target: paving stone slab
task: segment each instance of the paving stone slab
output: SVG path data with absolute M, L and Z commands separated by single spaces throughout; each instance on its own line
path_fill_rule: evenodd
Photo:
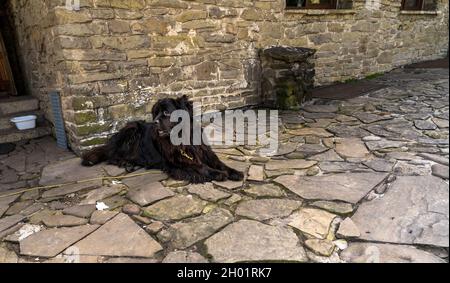
M 124 190 L 123 186 L 114 186 L 108 187 L 104 186 L 106 187 L 101 187 L 97 189 L 92 190 L 83 195 L 84 200 L 82 200 L 80 204 L 83 205 L 95 204 L 99 201 L 103 200 L 116 195 L 123 191 Z
M 28 216 L 32 215 L 37 212 L 42 210 L 45 209 L 45 205 L 41 203 L 35 203 L 30 206 L 26 208 L 20 212 L 21 215 Z
M 146 206 L 154 203 L 161 200 L 174 196 L 174 192 L 170 189 L 166 188 L 159 182 L 152 182 L 150 183 L 146 183 L 142 184 L 137 187 L 130 187 L 127 197 L 128 198 L 135 203 L 141 206 Z
M 399 148 L 404 147 L 407 143 L 399 141 L 383 140 L 379 140 L 381 141 L 372 141 L 366 142 L 366 144 L 369 149 L 369 150 L 374 151 L 391 148 Z
M 18 258 L 16 253 L 15 252 L 8 249 L 5 246 L 1 245 L 0 248 L 0 263 L 6 264 L 17 263 L 18 263 Z
M 188 188 L 189 193 L 194 194 L 198 196 L 202 199 L 213 202 L 216 202 L 223 199 L 227 198 L 231 196 L 231 194 L 222 191 L 214 188 L 214 185 L 211 183 L 205 183 L 207 184 L 202 184 L 190 185 Z
M 196 243 L 209 237 L 217 231 L 232 222 L 234 218 L 230 212 L 224 209 L 214 209 L 213 211 L 204 215 L 188 220 L 188 221 L 176 223 L 169 227 L 167 231 L 171 236 L 171 240 L 170 242 L 173 247 L 177 249 L 184 249 L 189 247 Z
M 417 153 L 407 152 L 389 152 L 388 154 L 387 152 L 385 159 L 392 160 L 413 161 L 419 160 L 423 159 L 416 154 Z
M 25 217 L 21 215 L 15 215 L 11 216 L 8 216 L 4 218 L 0 219 L 0 232 L 2 232 L 9 228 L 10 228 L 20 222 L 25 219 Z
M 304 208 L 289 217 L 289 226 L 293 227 L 299 230 L 307 235 L 320 239 L 326 239 L 330 231 L 331 225 L 333 221 L 337 216 L 326 211 L 318 209 L 310 208 Z
M 309 157 L 308 159 L 318 161 L 327 161 L 336 162 L 340 162 L 345 161 L 332 149 L 331 149 L 327 151 L 326 152 Z
M 364 165 L 372 169 L 377 172 L 391 172 L 393 169 L 395 163 L 381 158 L 377 158 L 375 159 L 371 159 L 363 162 Z
M 117 216 L 118 212 L 114 211 L 95 211 L 91 216 L 90 220 L 90 224 L 98 225 L 102 225 L 104 224 L 116 216 Z
M 74 158 L 58 162 L 56 162 L 46 166 L 43 170 L 39 183 L 41 186 L 49 185 L 65 183 L 95 178 L 103 176 L 103 172 L 100 166 L 89 167 L 85 167 L 81 166 L 81 158 Z
M 201 255 L 197 253 L 193 252 L 180 251 L 176 251 L 170 253 L 164 258 L 163 263 L 173 263 L 184 264 L 203 263 L 208 263 L 208 260 Z
M 430 164 L 415 164 L 411 162 L 399 161 L 398 161 L 394 167 L 394 171 L 396 175 L 405 176 L 424 176 L 431 175 L 432 171 L 431 166 Z
M 332 124 L 338 122 L 334 119 L 316 119 L 316 121 L 317 122 L 308 124 L 311 128 L 326 128 L 330 126 Z
M 47 199 L 59 197 L 79 192 L 85 190 L 94 189 L 101 186 L 103 181 L 99 180 L 95 180 L 97 181 L 88 182 L 84 183 L 67 185 L 56 188 L 50 189 L 46 191 L 42 194 L 42 199 Z
M 367 158 L 370 154 L 362 140 L 358 138 L 341 138 L 335 140 L 336 146 L 335 145 L 335 150 L 337 154 L 344 158 Z
M 449 157 L 447 156 L 436 155 L 432 154 L 424 153 L 420 153 L 419 156 L 424 158 L 428 160 L 430 160 L 443 165 L 449 165 Z
M 444 260 L 428 252 L 416 248 L 412 246 L 386 244 L 368 243 L 351 243 L 348 248 L 341 253 L 341 257 L 345 262 L 352 263 L 445 263 Z
M 311 250 L 318 255 L 328 257 L 332 255 L 335 249 L 335 246 L 333 242 L 329 240 L 311 239 L 309 239 L 305 241 L 305 246 Z
M 333 134 L 322 128 L 302 128 L 300 129 L 290 130 L 289 133 L 296 136 L 315 136 L 327 138 L 327 137 L 331 137 L 334 135 Z
M 133 204 L 125 204 L 122 208 L 122 212 L 128 215 L 133 216 L 140 215 L 141 213 L 141 207 L 139 205 Z
M 281 197 L 286 196 L 286 193 L 278 186 L 271 184 L 262 184 L 258 185 L 251 185 L 248 189 L 244 190 L 245 193 L 252 196 L 257 197 Z
M 341 173 L 348 172 L 352 173 L 361 172 L 366 172 L 370 171 L 366 167 L 361 165 L 357 163 L 343 162 L 330 162 L 326 161 L 324 162 L 320 162 L 318 165 L 321 170 L 326 173 Z
M 333 124 L 327 128 L 328 131 L 334 134 L 339 137 L 356 137 L 361 138 L 370 135 L 370 133 L 364 129 L 359 127 L 360 126 L 352 126 L 340 124 Z M 329 136 L 332 137 L 333 135 Z
M 345 220 L 340 223 L 339 228 L 336 235 L 340 238 L 356 238 L 361 236 L 359 229 L 351 219 L 352 218 L 346 218 Z
M 289 160 L 277 160 L 269 161 L 266 165 L 266 170 L 276 170 L 295 169 L 306 169 L 311 167 L 317 164 L 317 161 L 312 161 L 300 159 L 291 159 Z
M 376 114 L 365 112 L 358 112 L 353 114 L 353 116 L 357 118 L 366 124 L 370 124 L 381 121 L 389 120 L 393 119 L 393 117 L 387 113 L 382 113 Z
M 415 122 L 414 120 L 415 127 L 420 130 L 435 130 L 437 127 L 437 125 L 432 122 L 428 121 L 420 120 L 416 120 Z
M 162 221 L 175 220 L 181 220 L 190 217 L 200 215 L 206 205 L 204 201 L 199 200 L 190 195 L 188 196 L 178 195 L 171 198 L 160 201 L 148 207 L 144 211 L 144 215 L 147 217 Z
M 275 218 L 281 218 L 289 216 L 294 211 L 301 207 L 302 203 L 301 201 L 288 200 L 282 199 L 263 199 L 259 200 L 252 200 L 241 202 L 236 209 L 235 214 L 248 218 L 256 220 L 261 221 L 267 220 Z
M 115 177 L 123 175 L 126 173 L 126 170 L 117 166 L 113 165 L 102 165 L 103 170 L 107 173 L 108 177 L 109 176 Z
M 20 214 L 20 212 L 32 205 L 35 202 L 32 200 L 28 200 L 30 201 L 17 202 L 10 206 L 10 207 L 6 212 L 5 214 L 9 216 L 17 214 Z
M 96 209 L 96 206 L 92 204 L 93 205 L 79 205 L 67 208 L 63 210 L 63 214 L 83 218 L 89 218 Z
M 205 241 L 207 252 L 211 255 L 214 262 L 226 263 L 279 261 L 288 262 L 304 262 L 308 261 L 304 248 L 302 247 L 296 234 L 287 228 L 270 226 L 254 221 L 246 220 L 242 220 L 228 226 Z
M 333 119 L 337 116 L 336 115 L 335 113 L 331 113 L 321 112 L 323 113 L 315 112 L 303 112 L 302 114 L 304 118 L 309 119 Z
M 13 190 L 13 191 L 0 192 L 0 197 L 1 195 L 0 202 L 0 207 L 3 206 L 8 206 L 12 203 L 16 201 L 20 196 L 20 193 L 16 195 L 5 196 L 8 194 L 8 195 L 16 192 L 18 192 Z
M 124 214 L 119 214 L 110 221 L 105 224 L 93 233 L 73 246 L 77 250 L 79 255 L 101 256 L 124 257 L 134 257 L 151 258 L 158 252 L 162 250 L 161 245 L 150 237 L 147 233 L 136 224 L 131 218 Z
M 251 181 L 258 181 L 260 182 L 265 180 L 264 166 L 255 165 L 251 165 L 248 172 L 248 177 L 247 179 Z
M 5 205 L 4 206 L 0 206 L 0 216 L 1 218 L 4 214 L 9 208 L 9 206 Z
M 449 127 L 449 120 L 442 119 L 438 118 L 433 118 L 432 120 L 434 123 L 435 124 L 440 128 L 444 129 L 448 129 Z
M 116 195 L 109 198 L 103 200 L 102 202 L 106 205 L 108 210 L 114 210 L 123 206 L 129 202 L 126 198 L 119 195 Z
M 435 176 L 445 179 L 449 180 L 449 168 L 450 167 L 439 164 L 436 164 L 432 166 L 432 174 Z
M 45 226 L 50 227 L 50 228 L 57 227 L 67 227 L 80 226 L 88 223 L 88 220 L 86 219 L 68 215 L 47 215 L 49 216 L 43 218 L 42 220 Z
M 131 188 L 138 188 L 145 185 L 152 183 L 159 182 L 167 179 L 168 178 L 167 174 L 163 173 L 162 171 L 156 170 L 149 170 L 147 171 L 141 170 L 138 171 L 133 173 L 132 176 L 133 174 L 148 173 L 145 175 L 128 178 L 123 179 L 122 182 L 124 184 L 128 187 Z
M 212 181 L 214 182 L 212 183 L 219 187 L 230 190 L 234 190 L 242 188 L 244 183 L 243 181 L 228 181 L 230 180 L 223 182 Z
M 38 232 L 44 229 L 44 227 L 40 225 L 25 224 L 19 228 L 16 232 L 7 236 L 4 240 L 8 242 L 17 243 Z
M 372 241 L 405 244 L 420 244 L 444 247 L 449 247 L 449 195 L 448 184 L 443 180 L 437 177 L 431 176 L 399 176 L 383 197 L 362 204 L 358 209 L 352 219 L 361 232 L 361 239 Z
M 302 107 L 302 110 L 312 113 L 334 113 L 338 111 L 339 109 L 340 108 L 336 105 L 304 105 L 306 106 Z
M 297 148 L 297 144 L 289 143 L 287 144 L 282 144 L 278 147 L 277 151 L 271 154 L 271 156 L 280 156 L 288 154 L 294 152 Z
M 97 225 L 86 225 L 82 226 L 69 228 L 58 228 L 41 231 L 30 236 L 20 242 L 20 251 L 21 255 L 37 257 L 51 258 L 56 256 L 65 250 L 65 249 L 94 231 L 100 226 Z
M 323 209 L 335 214 L 344 215 L 352 213 L 355 209 L 353 205 L 348 203 L 343 202 L 323 201 L 317 201 L 310 204 L 312 206 Z
M 312 176 L 314 177 L 286 175 L 276 178 L 275 182 L 282 185 L 296 194 L 305 199 L 314 200 L 330 200 L 328 201 L 338 200 L 354 204 L 358 203 L 364 197 L 387 177 L 387 174 L 377 173 L 351 173 L 349 174 L 335 174 L 320 176 Z
M 296 153 L 299 153 L 307 157 L 323 153 L 327 151 L 329 149 L 328 148 L 320 144 L 304 144 L 299 146 Z M 287 157 L 294 155 L 292 154 Z

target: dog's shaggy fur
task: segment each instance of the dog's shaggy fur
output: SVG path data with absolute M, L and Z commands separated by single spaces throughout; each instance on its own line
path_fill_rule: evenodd
M 81 163 L 85 166 L 92 166 L 104 162 L 126 168 L 130 172 L 141 167 L 148 169 L 161 169 L 177 180 L 186 180 L 192 183 L 201 183 L 213 181 L 222 181 L 231 180 L 238 181 L 243 179 L 243 173 L 229 167 L 221 161 L 208 145 L 186 145 L 174 146 L 170 139 L 170 132 L 176 124 L 170 122 L 170 114 L 176 110 L 189 111 L 192 123 L 193 115 L 192 104 L 185 95 L 178 99 L 164 99 L 157 102 L 152 110 L 154 122 L 148 123 L 141 121 L 130 123 L 118 133 L 111 138 L 108 143 L 85 154 Z

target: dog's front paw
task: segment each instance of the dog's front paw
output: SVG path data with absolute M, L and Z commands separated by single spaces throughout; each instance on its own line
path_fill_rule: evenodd
M 210 176 L 212 180 L 220 182 L 225 181 L 228 179 L 228 176 L 226 172 L 218 171 L 213 171 L 209 173 L 209 177 Z
M 93 161 L 87 160 L 82 160 L 82 166 L 88 167 L 92 167 L 96 165 Z
M 243 173 L 233 169 L 228 172 L 229 174 L 228 179 L 234 181 L 242 181 L 244 179 L 244 175 Z
M 190 183 L 195 184 L 201 184 L 212 181 L 211 179 L 201 175 L 197 174 L 192 174 L 194 175 L 190 175 L 189 178 L 188 177 Z

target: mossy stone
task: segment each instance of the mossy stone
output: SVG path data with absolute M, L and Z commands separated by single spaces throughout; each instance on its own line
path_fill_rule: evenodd
M 87 136 L 93 134 L 105 132 L 110 130 L 111 126 L 110 124 L 90 124 L 92 125 L 78 126 L 76 130 L 78 136 Z
M 87 112 L 79 112 L 74 114 L 74 119 L 76 124 L 80 125 L 88 123 L 96 122 L 97 120 L 97 116 L 95 112 L 94 111 L 91 111 Z

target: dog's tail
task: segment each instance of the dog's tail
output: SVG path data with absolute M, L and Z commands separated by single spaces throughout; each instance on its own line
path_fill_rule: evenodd
M 108 159 L 107 150 L 107 146 L 102 146 L 97 148 L 96 148 L 88 152 L 82 156 L 82 165 L 85 166 L 90 167 L 105 161 Z

